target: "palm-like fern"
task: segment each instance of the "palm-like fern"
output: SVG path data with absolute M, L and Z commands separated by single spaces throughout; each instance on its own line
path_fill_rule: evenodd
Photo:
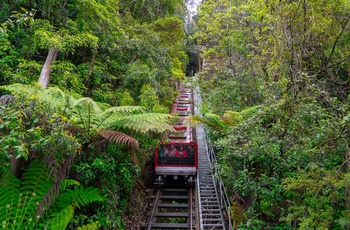
M 229 110 L 224 112 L 223 116 L 218 116 L 220 115 L 215 114 L 208 110 L 203 116 L 194 116 L 190 119 L 193 121 L 201 122 L 218 131 L 221 132 L 225 130 L 229 127 L 235 125 L 236 125 L 242 122 L 244 118 L 248 117 L 257 112 L 258 109 L 260 109 L 260 106 L 254 106 L 241 111 L 242 112 L 231 111 Z
M 40 204 L 46 196 L 52 186 L 55 186 L 53 173 L 50 176 L 50 170 L 40 159 L 36 159 L 31 164 L 21 179 L 18 179 L 6 168 L 0 181 L 0 223 L 7 229 L 65 229 L 69 222 L 73 216 L 75 207 L 79 207 L 95 201 L 102 201 L 103 197 L 97 193 L 97 189 L 93 188 L 89 188 L 85 189 L 80 186 L 76 186 L 75 189 L 67 189 L 54 199 L 52 205 L 39 212 L 41 206 Z
M 171 116 L 169 114 L 151 113 L 147 113 L 143 107 L 137 106 L 128 106 L 112 107 L 105 109 L 101 107 L 98 103 L 87 97 L 81 98 L 77 100 L 55 87 L 51 87 L 43 90 L 39 86 L 35 87 L 26 85 L 16 84 L 4 87 L 15 95 L 29 97 L 35 97 L 46 101 L 52 105 L 52 107 L 62 111 L 70 117 L 71 121 L 81 128 L 86 136 L 91 141 L 95 139 L 94 136 L 100 134 L 108 140 L 120 144 L 127 144 L 132 150 L 132 154 L 134 154 L 134 149 L 138 147 L 138 143 L 137 140 L 126 134 L 123 135 L 115 130 L 127 129 L 142 133 L 153 132 L 158 132 L 160 133 L 169 130 L 173 131 L 172 127 L 168 122 Z M 114 131 L 116 132 L 107 132 L 107 130 Z M 132 157 L 136 160 L 136 155 Z

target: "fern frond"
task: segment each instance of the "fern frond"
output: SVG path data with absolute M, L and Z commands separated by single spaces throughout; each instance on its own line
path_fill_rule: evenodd
M 128 146 L 129 147 L 139 148 L 139 144 L 137 140 L 128 135 L 124 133 L 111 130 L 104 130 L 104 129 L 99 131 L 100 135 L 108 140 L 117 144 L 123 144 Z
M 55 203 L 51 206 L 50 213 L 50 215 L 54 215 L 55 213 L 59 212 L 64 209 L 68 206 L 72 204 L 74 206 L 80 208 L 80 207 L 88 204 L 94 202 L 100 202 L 104 201 L 104 199 L 99 193 L 97 188 L 90 187 L 86 188 L 82 186 L 77 186 L 73 189 L 68 189 L 62 193 L 60 195 L 57 199 Z
M 42 200 L 43 198 L 48 192 L 54 183 L 53 181 L 53 177 L 49 175 L 48 170 L 40 158 L 38 158 L 32 162 L 30 166 L 24 174 L 23 176 L 20 190 L 24 197 L 23 208 L 22 210 L 17 210 L 19 211 L 18 215 L 25 220 L 31 219 L 35 219 L 38 205 Z M 29 222 L 28 221 L 24 223 L 28 227 L 33 225 L 35 221 Z
M 217 129 L 218 128 L 225 128 L 226 126 L 225 122 L 222 120 L 220 116 L 210 112 L 209 112 L 205 114 L 204 115 L 204 116 L 208 122 L 205 123 L 212 126 L 212 127 Z
M 100 127 L 103 128 L 109 128 L 110 124 L 117 120 L 123 119 L 124 117 L 129 116 L 133 114 L 144 113 L 145 111 L 143 107 L 139 106 L 120 106 L 118 107 L 113 107 L 109 108 L 101 113 L 102 114 L 99 114 Z
M 232 111 L 228 110 L 227 112 L 226 110 L 223 116 L 224 117 L 231 119 L 235 122 L 233 123 L 238 123 L 242 122 L 243 118 L 241 114 L 235 111 Z
M 41 200 L 37 207 L 37 212 L 36 210 L 35 216 L 40 215 L 46 210 L 50 208 L 50 206 L 52 203 L 58 196 L 61 190 L 61 185 L 62 180 L 68 176 L 69 172 L 69 166 L 73 163 L 74 157 L 73 155 L 65 159 L 61 162 L 58 162 L 56 158 L 51 155 L 44 157 L 45 166 L 49 169 L 48 172 L 48 177 L 53 177 L 54 181 L 54 183 L 48 191 Z
M 49 177 L 47 167 L 45 167 L 43 162 L 41 160 L 37 159 L 32 162 L 30 166 L 24 174 L 22 180 L 21 188 L 20 189 L 22 193 L 31 193 L 35 192 L 38 196 L 47 194 L 46 193 L 50 188 L 53 183 L 53 181 L 52 177 Z
M 5 168 L 5 172 L 4 172 L 0 181 L 0 223 L 8 223 L 15 215 L 16 207 L 19 203 L 20 191 L 20 180 L 14 176 L 10 170 Z
M 90 132 L 90 130 L 95 128 L 99 125 L 100 121 L 99 122 L 98 116 L 102 111 L 98 104 L 90 98 L 86 97 L 85 97 L 75 101 L 73 105 L 73 111 L 78 115 L 74 117 L 73 121 L 78 125 L 84 126 L 82 127 L 89 132 Z
M 9 85 L 3 87 L 10 91 L 11 91 L 14 96 L 20 95 L 21 96 L 27 96 L 35 94 L 37 94 L 37 92 L 41 90 L 40 88 L 32 85 L 28 85 L 17 83 Z
M 211 113 L 204 114 L 208 117 L 205 118 L 203 118 L 201 117 L 196 115 L 191 117 L 191 121 L 197 122 L 201 122 L 217 130 L 219 130 L 223 128 L 225 128 L 225 124 L 222 120 L 221 121 L 219 116 Z
M 238 122 L 233 119 L 229 117 L 222 116 L 221 118 L 220 116 L 220 120 L 224 122 L 224 123 L 228 125 L 232 125 L 237 124 L 237 123 Z
M 245 118 L 251 116 L 253 114 L 257 113 L 260 108 L 262 108 L 262 106 L 261 105 L 257 105 L 257 106 L 250 107 L 246 109 L 241 111 L 240 113 L 244 119 Z
M 121 116 L 126 116 L 137 113 L 144 113 L 145 111 L 144 107 L 140 106 L 119 106 L 117 107 L 113 107 L 109 108 L 102 113 L 101 116 L 102 116 L 105 114 L 110 114 L 108 113 L 116 114 L 116 116 L 123 117 Z
M 91 113 L 97 114 L 100 114 L 102 111 L 98 104 L 90 98 L 88 97 L 84 97 L 75 101 L 73 105 L 73 109 L 77 111 L 83 112 L 87 114 L 90 110 Z
M 51 104 L 54 107 L 59 109 L 63 109 L 75 103 L 76 100 L 72 97 L 64 92 L 60 89 L 56 87 L 49 87 L 41 92 L 39 95 L 39 96 L 42 100 L 47 102 Z
M 174 130 L 172 126 L 168 124 L 168 122 L 171 117 L 172 116 L 168 114 L 156 113 L 145 113 L 143 114 L 137 114 L 129 116 L 120 121 L 119 120 L 119 124 L 117 122 L 113 124 L 115 125 L 121 125 L 121 128 L 122 127 L 131 129 L 141 133 L 145 133 L 149 131 L 157 132 L 161 133 L 168 130 L 170 131 L 174 131 Z
M 50 229 L 54 230 L 61 229 L 66 229 L 67 226 L 70 220 L 73 218 L 74 214 L 74 209 L 72 205 L 69 205 L 58 213 L 55 213 L 55 215 L 47 221 L 45 225 L 45 229 Z
M 79 186 L 81 185 L 80 182 L 77 181 L 72 179 L 63 179 L 61 182 L 61 187 L 60 185 L 61 192 L 68 188 L 70 186 Z
M 104 199 L 99 193 L 97 188 L 93 188 L 91 187 L 85 188 L 81 186 L 80 187 L 76 187 L 74 191 L 74 196 L 75 198 L 73 202 L 74 205 L 79 208 L 82 206 L 86 205 L 93 202 L 100 202 L 104 201 Z
M 52 179 L 48 177 L 47 169 L 42 161 L 36 159 L 31 164 L 20 180 L 13 176 L 9 169 L 6 170 L 2 177 L 0 185 L 1 186 L 0 195 L 1 200 L 0 203 L 1 207 L 4 205 L 6 209 L 0 208 L 0 219 L 6 222 L 1 222 L 6 224 L 6 228 L 11 229 L 33 229 L 37 219 L 35 215 L 37 205 L 49 189 L 52 184 Z

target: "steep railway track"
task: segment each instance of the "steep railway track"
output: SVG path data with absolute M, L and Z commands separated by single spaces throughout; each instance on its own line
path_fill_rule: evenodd
M 195 188 L 158 188 L 156 189 L 152 189 L 147 191 L 151 194 L 147 197 L 149 197 L 149 201 L 145 209 L 148 219 L 147 223 L 142 225 L 142 229 L 150 230 L 157 229 L 198 229 L 198 211 L 196 205 L 198 203 L 196 195 Z

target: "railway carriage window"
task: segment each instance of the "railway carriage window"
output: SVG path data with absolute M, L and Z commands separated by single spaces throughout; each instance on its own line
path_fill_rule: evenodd
M 172 144 L 168 143 L 170 144 L 160 144 L 158 147 L 158 164 L 169 165 L 189 166 L 193 166 L 195 161 L 195 146 L 189 143 L 184 143 Z

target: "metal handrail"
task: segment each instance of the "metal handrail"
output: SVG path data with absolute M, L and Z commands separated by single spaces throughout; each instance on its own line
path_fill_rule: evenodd
M 215 154 L 213 146 L 209 138 L 208 133 L 206 136 L 207 148 L 210 160 L 212 163 L 214 171 L 214 175 L 214 179 L 218 187 L 218 191 L 220 194 L 220 204 L 222 209 L 227 213 L 228 225 L 228 230 L 232 230 L 232 225 L 230 212 L 231 212 L 230 202 L 227 194 L 225 186 L 221 178 L 220 178 L 216 176 L 215 175 L 218 175 L 218 167 L 216 159 L 216 154 Z
M 215 175 L 219 175 L 218 170 L 216 158 L 216 155 L 214 151 L 213 146 L 209 138 L 208 134 L 205 129 L 206 135 L 206 145 L 207 151 L 209 155 L 209 159 L 212 165 L 213 165 L 214 173 L 215 173 L 214 177 L 214 181 L 217 187 L 219 188 L 217 190 L 220 194 L 220 203 L 222 210 L 223 210 L 227 213 L 228 221 L 228 230 L 233 230 L 232 225 L 230 211 L 231 213 L 230 203 L 229 198 L 228 198 L 225 186 L 222 180 L 216 176 Z M 194 96 L 194 101 L 200 100 L 200 105 L 201 103 L 200 89 L 198 84 L 195 89 L 199 95 L 196 99 Z M 199 226 L 202 228 L 203 230 L 203 226 Z

